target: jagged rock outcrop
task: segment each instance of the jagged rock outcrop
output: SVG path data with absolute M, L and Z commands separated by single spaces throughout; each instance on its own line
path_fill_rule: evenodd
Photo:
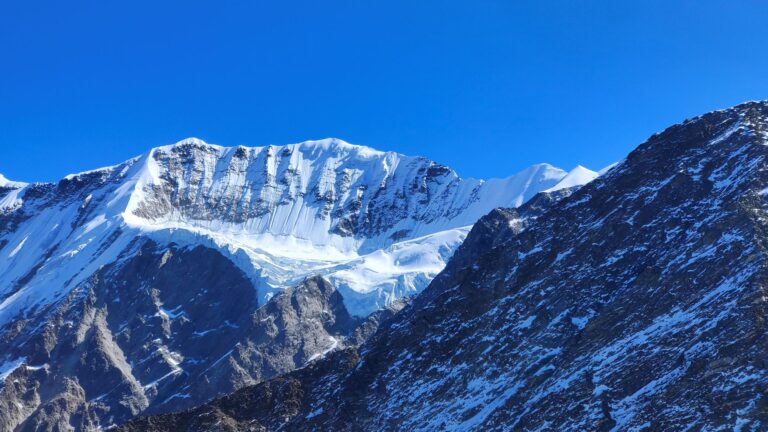
M 384 324 L 360 350 L 341 351 L 323 362 L 252 387 L 188 412 L 138 419 L 120 429 L 124 431 L 333 430 L 764 430 L 768 424 L 766 399 L 768 339 L 766 290 L 768 281 L 768 102 L 752 102 L 685 121 L 651 137 L 608 173 L 560 201 L 519 228 L 520 212 L 495 211 L 478 224 L 446 268 L 414 302 Z
M 320 277 L 312 278 L 274 297 L 262 307 L 258 307 L 255 290 L 244 274 L 214 249 L 199 247 L 192 249 L 162 248 L 150 241 L 138 241 L 114 264 L 103 268 L 40 319 L 20 321 L 0 339 L 0 350 L 13 360 L 0 393 L 2 430 L 35 430 L 50 428 L 92 430 L 144 413 L 161 412 L 200 404 L 211 398 L 295 369 L 322 357 L 334 349 L 360 343 L 376 324 L 350 316 L 336 288 Z

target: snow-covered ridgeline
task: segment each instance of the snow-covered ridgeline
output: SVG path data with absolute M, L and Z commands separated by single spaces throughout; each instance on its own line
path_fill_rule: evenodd
M 15 187 L 0 198 L 8 217 L 14 217 L 19 227 L 0 237 L 0 324 L 21 311 L 54 300 L 85 281 L 98 267 L 117 261 L 135 238 L 145 234 L 160 244 L 205 245 L 219 249 L 249 275 L 258 289 L 260 301 L 310 275 L 323 274 L 337 285 L 352 313 L 365 315 L 396 298 L 422 290 L 441 269 L 477 219 L 495 207 L 517 207 L 540 191 L 580 185 L 597 175 L 580 167 L 569 173 L 546 164 L 536 165 L 505 179 L 481 180 L 459 178 L 454 171 L 426 159 L 379 151 L 333 139 L 281 146 L 247 148 L 210 145 L 194 138 L 157 148 L 121 164 L 68 176 L 56 185 L 34 185 L 34 194 L 24 192 L 33 186 L 10 182 Z
M 5 188 L 18 189 L 22 188 L 28 184 L 26 183 L 8 180 L 3 174 L 0 174 L 0 188 Z
M 154 228 L 198 227 L 209 231 L 286 236 L 307 240 L 314 245 L 329 245 L 345 253 L 352 251 L 370 252 L 402 239 L 419 237 L 452 228 L 469 225 L 496 206 L 517 207 L 539 191 L 555 186 L 568 173 L 546 164 L 535 165 L 511 177 L 486 181 L 460 178 L 453 170 L 421 157 L 410 157 L 391 152 L 382 152 L 332 139 L 282 146 L 254 147 L 222 147 L 208 144 L 196 139 L 188 139 L 174 145 L 157 148 L 145 156 L 125 216 L 131 225 Z

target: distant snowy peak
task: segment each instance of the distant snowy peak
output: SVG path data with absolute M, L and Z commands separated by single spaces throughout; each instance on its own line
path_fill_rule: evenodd
M 63 296 L 100 267 L 116 260 L 136 238 L 147 237 L 161 245 L 204 246 L 219 250 L 249 276 L 257 289 L 260 302 L 310 276 L 322 274 L 337 286 L 352 314 L 364 316 L 398 298 L 416 293 L 428 285 L 479 218 L 498 207 L 518 207 L 539 193 L 568 180 L 571 186 L 592 178 L 544 164 L 535 165 L 505 179 L 478 180 L 460 178 L 453 170 L 423 157 L 412 157 L 329 139 L 279 146 L 253 147 L 222 147 L 192 137 L 172 145 L 162 146 L 117 165 L 69 175 L 55 184 L 37 183 L 18 189 L 0 188 L 0 258 L 0 286 L 15 286 L 43 261 L 48 269 L 29 281 L 11 298 L 0 301 L 0 324 L 18 312 Z
M 267 151 L 287 148 L 292 149 L 301 148 L 310 149 L 319 152 L 335 151 L 361 155 L 365 157 L 383 156 L 389 154 L 403 156 L 395 152 L 388 152 L 377 150 L 367 146 L 352 144 L 337 138 L 328 138 L 317 140 L 309 140 L 293 144 L 260 146 L 254 147 L 245 146 L 241 145 L 237 146 L 223 146 L 209 143 L 197 137 L 190 137 L 181 140 L 173 144 L 157 147 L 152 150 L 159 150 L 168 151 L 176 147 L 205 147 L 215 149 L 224 152 L 235 151 L 241 149 L 258 153 L 262 151 Z
M 129 223 L 146 227 L 189 227 L 297 237 L 319 245 L 331 245 L 343 250 L 359 249 L 372 250 L 403 240 L 471 224 L 494 207 L 517 207 L 539 192 L 550 188 L 567 179 L 569 187 L 582 184 L 595 177 L 583 167 L 570 173 L 546 164 L 536 165 L 507 178 L 490 180 L 462 179 L 451 169 L 425 158 L 380 151 L 334 139 L 327 139 L 280 146 L 250 147 L 225 147 L 209 144 L 197 138 L 189 138 L 172 145 L 155 148 L 145 155 L 134 177 L 135 187 L 125 214 Z
M 19 189 L 24 187 L 27 186 L 27 183 L 12 181 L 8 179 L 2 174 L 0 174 L 0 188 L 13 189 Z
M 599 173 L 588 169 L 578 164 L 574 169 L 569 172 L 553 187 L 544 191 L 547 192 L 552 192 L 563 189 L 581 186 L 590 182 L 599 176 Z
M 0 173 L 0 215 L 9 211 L 13 211 L 21 206 L 23 202 L 20 196 L 28 184 L 26 183 L 13 181 L 9 180 Z M 1 232 L 6 227 L 0 227 Z

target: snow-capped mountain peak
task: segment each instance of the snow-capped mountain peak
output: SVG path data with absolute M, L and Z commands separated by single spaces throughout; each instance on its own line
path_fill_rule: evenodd
M 173 145 L 155 148 L 142 158 L 125 216 L 130 223 L 144 227 L 180 226 L 282 236 L 292 236 L 316 245 L 333 247 L 343 252 L 376 250 L 403 239 L 419 237 L 452 228 L 469 225 L 495 206 L 516 207 L 540 191 L 556 184 L 566 173 L 547 164 L 536 165 L 505 179 L 480 180 L 462 179 L 452 170 L 422 157 L 412 157 L 350 144 L 338 139 L 328 139 L 281 146 L 251 147 L 223 147 L 206 143 L 200 139 L 188 138 Z M 376 211 L 385 206 L 388 212 Z
M 554 186 L 546 190 L 546 192 L 553 192 L 559 190 L 583 185 L 593 180 L 599 176 L 599 173 L 588 169 L 578 164 L 575 168 L 570 171 Z
M 8 179 L 2 174 L 0 174 L 0 188 L 5 188 L 18 189 L 26 186 L 28 184 L 23 182 L 12 181 Z
M 425 158 L 380 151 L 333 138 L 279 146 L 229 147 L 210 144 L 198 138 L 188 138 L 171 145 L 161 146 L 120 164 L 67 176 L 56 185 L 42 185 L 0 196 L 6 211 L 20 221 L 18 229 L 6 235 L 3 253 L 11 259 L 0 263 L 1 281 L 11 287 L 44 257 L 59 261 L 55 279 L 33 278 L 0 305 L 0 321 L 11 318 L 16 311 L 60 297 L 89 275 L 90 268 L 110 262 L 135 236 L 146 236 L 161 244 L 203 245 L 220 250 L 252 278 L 261 302 L 310 275 L 322 274 L 337 284 L 352 313 L 363 316 L 396 299 L 420 291 L 442 267 L 476 220 L 495 207 L 517 207 L 537 193 L 567 181 L 571 187 L 592 179 L 583 168 L 569 173 L 547 164 L 535 165 L 507 178 L 486 180 L 462 179 L 451 169 Z M 48 225 L 56 228 L 42 235 Z

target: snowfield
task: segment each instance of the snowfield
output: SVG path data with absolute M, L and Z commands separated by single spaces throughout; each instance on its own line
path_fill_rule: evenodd
M 66 176 L 58 185 L 18 183 L 0 176 L 0 215 L 21 219 L 16 229 L 2 233 L 0 246 L 0 325 L 21 313 L 55 301 L 82 283 L 100 267 L 115 262 L 137 236 L 148 236 L 159 244 L 202 245 L 220 250 L 250 277 L 262 301 L 312 275 L 323 275 L 339 287 L 352 314 L 363 316 L 403 296 L 413 295 L 423 289 L 442 268 L 478 218 L 496 207 L 517 207 L 539 192 L 577 186 L 592 180 L 597 174 L 580 166 L 569 173 L 546 164 L 536 165 L 505 179 L 480 180 L 459 178 L 454 171 L 421 157 L 411 157 L 330 139 L 283 146 L 254 147 L 222 147 L 191 138 L 169 146 L 159 147 L 118 165 Z

